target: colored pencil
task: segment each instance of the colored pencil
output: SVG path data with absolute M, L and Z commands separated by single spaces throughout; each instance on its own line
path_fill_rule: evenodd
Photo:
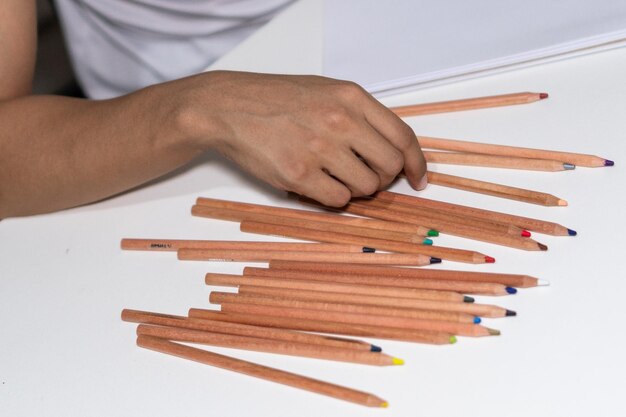
M 178 259 L 183 260 L 206 261 L 239 262 L 268 262 L 273 259 L 294 260 L 339 263 L 362 263 L 366 264 L 420 266 L 430 263 L 430 258 L 424 255 L 414 254 L 386 253 L 343 253 L 321 252 L 258 250 L 210 249 L 192 249 L 182 248 L 177 251 Z
M 517 291 L 515 289 L 504 285 L 495 283 L 463 281 L 407 278 L 403 277 L 363 275 L 335 272 L 305 271 L 286 270 L 251 267 L 244 267 L 243 276 L 256 277 L 266 277 L 282 279 L 299 279 L 313 281 L 321 281 L 341 283 L 398 287 L 458 292 L 466 294 L 498 296 L 513 294 Z
M 290 342 L 358 350 L 375 351 L 380 351 L 379 347 L 364 341 L 351 339 L 333 338 L 312 334 L 279 329 L 270 329 L 263 327 L 241 324 L 225 323 L 221 321 L 204 320 L 200 321 L 192 318 L 137 310 L 123 309 L 121 316 L 123 321 L 197 330 L 250 337 L 262 338 Z
M 271 235 L 332 243 L 353 244 L 360 244 L 380 250 L 386 250 L 395 252 L 406 253 L 421 254 L 436 258 L 469 263 L 489 263 L 493 259 L 477 252 L 459 249 L 443 247 L 439 246 L 435 247 L 427 245 L 405 243 L 367 237 L 338 233 L 332 233 L 303 228 L 267 224 L 254 222 L 245 221 L 240 224 L 241 231 L 246 232 Z
M 173 341 L 195 343 L 220 347 L 294 356 L 379 366 L 401 365 L 404 361 L 383 353 L 307 344 L 268 339 L 218 333 L 182 328 L 140 324 L 137 328 L 137 336 L 151 336 Z
M 471 153 L 445 152 L 423 151 L 425 158 L 428 163 L 433 163 L 468 166 L 484 167 L 538 171 L 555 172 L 575 169 L 576 165 L 555 160 L 527 158 Z
M 554 160 L 560 161 L 578 166 L 589 167 L 596 167 L 613 166 L 615 162 L 597 156 L 577 153 L 548 150 L 500 145 L 458 140 L 419 136 L 418 139 L 423 148 L 460 152 L 464 152 L 484 154 L 530 158 Z
M 237 275 L 214 273 L 207 273 L 205 276 L 205 284 L 210 285 L 228 286 L 237 287 L 247 285 L 253 286 L 287 288 L 297 290 L 307 290 L 331 292 L 350 294 L 358 294 L 428 300 L 463 303 L 465 298 L 462 294 L 450 291 L 443 291 L 398 287 L 336 283 L 332 282 L 313 281 L 262 277 L 249 277 Z
M 139 239 L 123 238 L 120 243 L 121 249 L 126 250 L 153 251 L 176 251 L 181 248 L 194 249 L 224 249 L 247 250 L 259 250 L 257 249 L 284 251 L 323 252 L 344 252 L 351 253 L 372 252 L 372 249 L 357 245 L 350 245 L 315 243 L 283 242 L 236 241 L 204 240 L 159 239 Z
M 467 218 L 469 217 L 448 213 L 444 213 L 425 207 L 418 207 L 393 201 L 387 201 L 369 197 L 367 198 L 358 198 L 352 199 L 344 209 L 345 211 L 351 205 L 356 205 L 403 212 L 413 216 L 403 221 L 410 221 L 414 223 L 423 223 L 428 225 L 435 224 L 447 228 L 447 234 L 459 227 L 460 231 L 467 230 L 467 234 L 473 231 L 499 234 L 506 234 L 518 237 L 523 236 L 527 236 L 522 229 L 510 224 L 505 224 L 485 219 Z M 319 207 L 324 207 L 319 203 L 307 198 L 299 197 L 301 202 Z M 395 216 L 400 220 L 404 217 Z M 444 230 L 438 230 L 444 233 Z
M 343 400 L 371 407 L 387 407 L 388 403 L 375 395 L 288 372 L 219 354 L 169 341 L 149 336 L 137 336 L 137 346 L 144 348 L 190 360 L 274 382 Z
M 414 279 L 426 279 L 497 283 L 511 287 L 526 288 L 549 284 L 548 282 L 528 275 L 466 271 L 413 268 L 370 266 L 351 264 L 338 264 L 334 265 L 321 263 L 308 262 L 286 261 L 275 260 L 269 263 L 270 269 L 279 270 L 314 271 L 324 273 L 331 273 L 354 274 L 362 276 L 389 277 L 404 277 Z
M 308 220 L 348 226 L 368 228 L 370 229 L 394 231 L 424 236 L 430 235 L 428 228 L 413 225 L 349 216 L 339 215 L 335 213 L 325 213 L 306 210 L 277 207 L 215 199 L 204 198 L 200 197 L 192 208 L 192 215 L 240 222 L 244 220 L 249 220 L 267 223 L 273 223 L 278 219 L 289 219 Z
M 266 287 L 243 285 L 238 288 L 238 294 L 270 297 L 275 298 L 338 304 L 346 304 L 397 309 L 395 306 L 393 297 L 386 297 L 367 295 L 351 294 L 330 292 L 288 289 L 276 287 Z M 463 323 L 481 323 L 481 318 L 470 314 L 447 311 L 438 311 L 418 309 L 410 309 L 419 313 L 420 318 L 427 320 L 432 320 L 449 321 Z
M 498 222 L 511 224 L 524 229 L 540 233 L 558 236 L 575 236 L 577 233 L 573 230 L 553 222 L 493 211 L 450 203 L 439 201 L 387 191 L 380 191 L 374 195 L 374 198 L 379 200 L 399 202 L 407 205 L 425 207 L 447 213 L 450 213 L 484 219 L 491 219 Z
M 476 324 L 474 318 L 470 315 L 465 315 L 472 319 L 465 321 L 457 320 L 447 320 L 455 313 L 449 312 L 441 312 L 415 309 L 359 304 L 355 304 L 340 302 L 331 302 L 315 300 L 307 300 L 295 297 L 276 297 L 275 294 L 268 295 L 261 292 L 229 293 L 212 291 L 209 297 L 209 301 L 213 304 L 236 303 L 252 304 L 302 309 L 319 310 L 360 314 L 365 314 L 416 319 L 430 321 L 428 320 L 453 322 L 467 324 Z
M 221 303 L 221 311 L 228 312 L 256 314 L 283 317 L 288 317 L 309 320 L 326 321 L 360 325 L 373 325 L 400 329 L 450 333 L 450 334 L 476 337 L 480 336 L 499 335 L 498 331 L 483 326 L 479 324 L 472 324 L 430 320 L 422 320 L 400 317 L 394 317 L 377 315 L 336 312 L 325 310 L 316 310 L 299 308 L 279 307 L 275 306 L 245 303 L 243 299 L 239 299 L 240 302 Z M 277 299 L 265 298 L 266 302 L 277 301 Z
M 416 104 L 391 108 L 392 111 L 401 117 L 405 117 L 441 113 L 453 112 L 486 108 L 524 104 L 530 103 L 547 98 L 549 96 L 545 93 L 521 92 L 517 93 L 463 99 L 448 101 Z
M 429 184 L 443 186 L 503 198 L 529 203 L 547 206 L 567 206 L 567 202 L 555 196 L 546 193 L 482 181 L 429 171 L 427 174 Z
M 243 313 L 227 313 L 217 311 L 191 308 L 188 313 L 189 317 L 201 319 L 222 320 L 227 322 L 248 324 L 275 328 L 319 332 L 330 334 L 346 335 L 418 343 L 444 345 L 456 343 L 456 337 L 450 334 L 439 332 L 419 331 L 368 325 L 354 325 L 327 321 L 296 319 L 292 318 Z M 246 306 L 232 306 L 233 311 L 240 307 L 245 310 Z

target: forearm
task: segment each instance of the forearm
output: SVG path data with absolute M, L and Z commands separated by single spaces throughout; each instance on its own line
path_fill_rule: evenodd
M 48 212 L 96 201 L 129 189 L 166 173 L 184 164 L 209 147 L 207 141 L 191 137 L 185 129 L 185 116 L 179 105 L 172 97 L 173 86 L 166 84 L 113 100 L 95 101 L 49 96 L 32 96 L 0 103 L 0 218 Z

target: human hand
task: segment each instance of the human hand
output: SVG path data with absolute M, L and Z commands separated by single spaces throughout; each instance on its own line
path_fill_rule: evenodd
M 195 127 L 194 135 L 211 142 L 211 146 L 252 174 L 277 188 L 307 196 L 329 206 L 343 206 L 352 197 L 369 195 L 388 186 L 403 169 L 409 182 L 414 189 L 423 189 L 426 185 L 426 164 L 415 135 L 410 127 L 356 84 L 317 76 L 268 75 L 264 74 L 218 71 L 185 79 L 185 119 Z

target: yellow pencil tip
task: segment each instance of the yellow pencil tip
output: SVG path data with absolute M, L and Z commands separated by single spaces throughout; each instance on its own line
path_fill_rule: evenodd
M 396 357 L 392 358 L 392 363 L 395 365 L 403 365 L 405 363 L 404 360 L 403 360 L 399 358 L 394 358 Z
M 389 404 L 389 403 L 385 401 L 386 402 L 381 403 L 380 406 L 382 408 L 388 408 Z

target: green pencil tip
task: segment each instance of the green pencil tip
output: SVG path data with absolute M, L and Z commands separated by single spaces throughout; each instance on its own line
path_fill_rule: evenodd
M 457 341 L 457 339 L 455 335 L 451 335 L 449 339 L 450 344 L 455 344 Z
M 432 229 L 427 232 L 427 236 L 431 237 L 435 237 L 439 236 L 439 232 L 436 230 Z

